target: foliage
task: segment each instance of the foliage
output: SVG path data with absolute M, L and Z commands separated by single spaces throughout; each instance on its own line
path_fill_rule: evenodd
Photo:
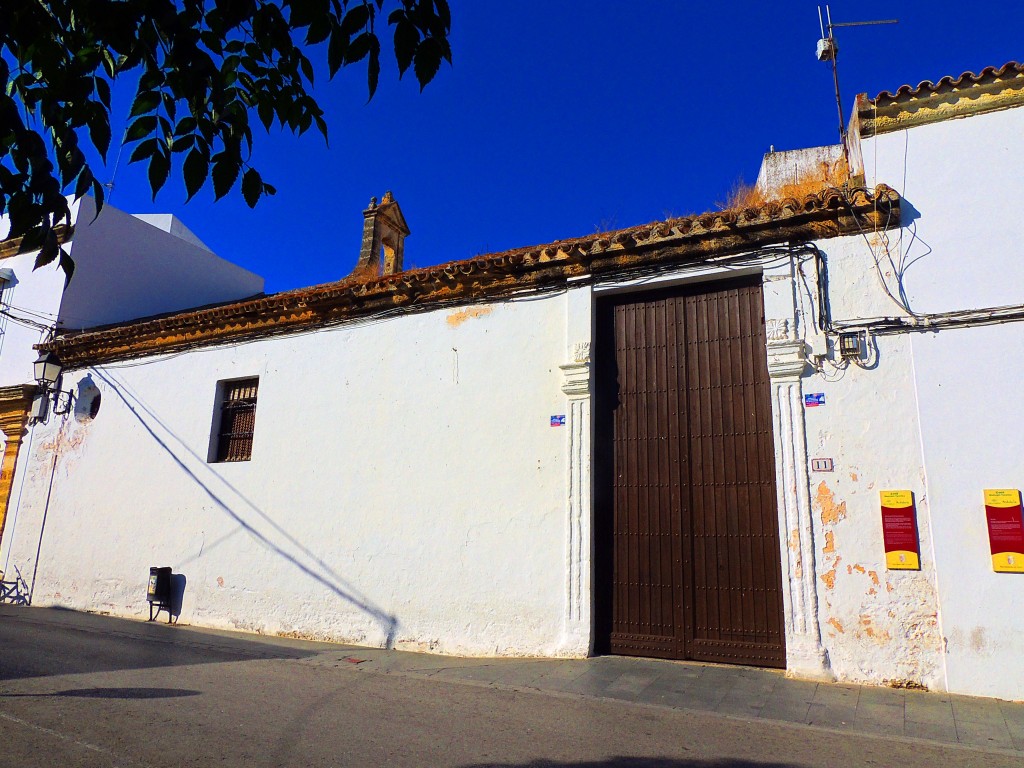
M 111 84 L 120 77 L 138 76 L 125 142 L 131 161 L 148 163 L 148 180 L 155 198 L 174 168 L 182 175 L 189 200 L 209 181 L 218 200 L 238 185 L 248 206 L 275 191 L 251 164 L 254 115 L 268 132 L 275 123 L 299 135 L 313 127 L 328 137 L 322 110 L 311 95 L 315 69 L 306 54 L 313 46 L 325 54 L 330 77 L 347 65 L 366 61 L 370 98 L 378 85 L 381 43 L 376 31 L 379 18 L 387 14 L 400 76 L 411 67 L 422 89 L 435 76 L 442 60 L 451 61 L 448 0 L 4 0 L 0 30 L 0 79 L 7 87 L 0 95 L 0 213 L 10 216 L 10 237 L 24 237 L 23 249 L 40 248 L 37 267 L 58 259 L 69 280 L 74 264 L 59 243 L 55 227 L 71 220 L 66 194 L 92 194 L 101 207 L 105 191 L 87 158 L 87 143 L 105 159 L 111 144 Z

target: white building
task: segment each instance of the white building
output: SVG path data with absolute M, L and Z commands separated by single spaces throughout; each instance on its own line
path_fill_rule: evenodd
M 16 462 L 26 430 L 29 408 L 36 391 L 32 366 L 39 354 L 34 345 L 47 341 L 54 332 L 67 333 L 218 302 L 233 301 L 263 293 L 263 278 L 218 257 L 176 218 L 170 215 L 129 215 L 107 204 L 97 217 L 94 199 L 86 197 L 71 204 L 71 226 L 59 228 L 63 246 L 75 264 L 74 278 L 69 281 L 56 264 L 35 269 L 36 251 L 23 251 L 20 239 L 0 239 L 0 428 L 4 438 L 3 473 L 0 477 L 0 538 L 3 534 Z M 8 232 L 5 220 L 0 217 L 0 232 Z
M 1024 176 L 1024 66 L 1012 65 L 858 101 L 845 150 L 850 178 L 842 188 L 401 273 L 404 220 L 391 199 L 365 213 L 370 259 L 347 281 L 61 337 L 52 347 L 69 368 L 64 384 L 85 393 L 73 416 L 37 425 L 14 482 L 22 491 L 0 555 L 26 575 L 34 604 L 143 615 L 147 568 L 166 564 L 187 578 L 183 622 L 457 654 L 578 656 L 604 651 L 780 666 L 797 675 L 1024 699 L 1024 575 L 997 571 L 986 522 L 985 491 L 1024 486 L 1024 411 L 1017 406 L 1024 256 L 1014 213 Z M 783 190 L 808 183 L 807 165 L 844 154 L 842 147 L 768 159 L 762 186 Z M 382 245 L 388 274 L 373 273 Z

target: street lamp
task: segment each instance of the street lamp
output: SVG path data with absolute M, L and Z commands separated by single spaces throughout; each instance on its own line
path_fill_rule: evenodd
M 44 390 L 48 390 L 58 382 L 62 371 L 63 366 L 57 355 L 50 351 L 42 351 L 34 364 L 34 377 L 39 384 Z
M 40 388 L 39 407 L 33 415 L 36 420 L 45 421 L 47 413 L 45 405 L 48 394 L 52 391 L 52 397 L 55 414 L 62 415 L 69 413 L 73 406 L 73 394 L 69 391 L 61 391 L 60 383 L 63 366 L 58 356 L 51 351 L 43 350 L 33 365 L 35 378 Z

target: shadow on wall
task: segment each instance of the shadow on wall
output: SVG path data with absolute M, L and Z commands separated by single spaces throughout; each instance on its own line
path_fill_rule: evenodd
M 461 768 L 800 768 L 794 763 L 763 762 L 739 759 L 705 760 L 682 760 L 664 757 L 611 757 L 603 760 L 572 762 L 541 760 L 524 763 L 496 763 L 474 764 L 463 766 Z
M 110 373 L 92 369 L 91 374 L 106 384 L 159 447 L 164 450 L 185 476 L 203 490 L 217 508 L 266 549 L 278 555 L 300 571 L 316 581 L 338 597 L 371 617 L 380 627 L 385 637 L 385 648 L 393 647 L 399 624 L 397 617 L 376 605 L 352 585 L 348 583 L 315 553 L 207 465 L 206 458 L 198 455 L 178 436 L 136 395 L 124 384 L 115 380 Z M 212 480 L 241 501 L 240 509 L 233 508 L 198 472 L 207 473 Z M 236 529 L 204 549 L 206 553 L 237 533 Z M 178 564 L 178 569 L 199 557 L 197 556 Z M 259 522 L 267 527 L 267 533 L 256 528 Z M 197 469 L 190 468 L 188 459 L 192 461 Z M 176 607 L 180 614 L 181 606 L 180 601 Z

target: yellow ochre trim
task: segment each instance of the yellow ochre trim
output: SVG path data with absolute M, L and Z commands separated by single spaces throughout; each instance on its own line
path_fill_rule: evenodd
M 992 555 L 993 570 L 997 572 L 1024 573 L 1024 553 L 1012 552 L 1003 552 Z
M 1021 502 L 1021 495 L 1019 489 L 984 489 L 984 502 L 986 506 L 1001 508 L 1012 508 L 1020 506 Z
M 882 506 L 890 508 L 901 508 L 913 506 L 913 496 L 912 491 L 906 490 L 889 490 L 887 491 L 880 491 L 880 498 Z
M 901 550 L 896 550 L 886 553 L 886 565 L 888 570 L 920 570 L 920 565 L 918 553 Z

